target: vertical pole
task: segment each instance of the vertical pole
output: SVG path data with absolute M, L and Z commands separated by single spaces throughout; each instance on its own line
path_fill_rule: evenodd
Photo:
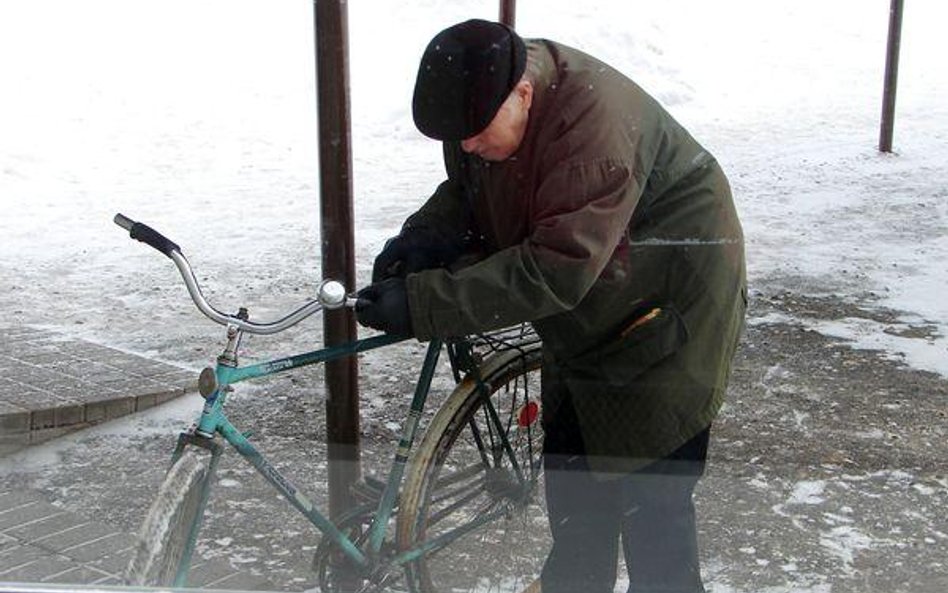
M 355 282 L 350 113 L 349 95 L 347 10 L 345 0 L 314 0 L 319 137 L 322 277 L 340 280 L 348 287 L 353 287 Z M 325 366 L 325 379 L 327 390 L 326 418 L 327 428 L 329 511 L 331 517 L 337 517 L 353 505 L 349 487 L 360 478 L 359 423 L 357 371 L 357 359 L 353 356 L 328 362 Z M 356 339 L 355 319 L 348 309 L 324 312 L 324 331 L 326 346 L 335 345 Z
M 500 6 L 499 21 L 504 24 L 512 28 L 515 28 L 516 5 L 516 0 L 500 0 Z
M 903 0 L 891 0 L 885 73 L 881 129 L 880 134 L 879 151 L 889 153 L 892 149 L 899 56 L 903 7 Z

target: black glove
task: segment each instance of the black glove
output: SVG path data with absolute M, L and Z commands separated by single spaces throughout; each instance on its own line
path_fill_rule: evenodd
M 447 239 L 435 232 L 423 227 L 404 229 L 399 235 L 388 240 L 373 264 L 372 283 L 395 277 L 404 278 L 407 274 L 429 269 L 447 266 L 455 260 L 462 252 L 461 242 Z
M 381 282 L 374 283 L 360 290 L 357 295 L 356 313 L 359 324 L 390 334 L 409 337 L 414 336 L 411 324 L 411 320 L 404 278 L 390 278 Z

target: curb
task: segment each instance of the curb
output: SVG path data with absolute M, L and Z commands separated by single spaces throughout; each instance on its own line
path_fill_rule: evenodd
M 45 442 L 75 431 L 90 427 L 97 424 L 151 408 L 196 390 L 196 386 L 192 386 L 133 396 L 123 396 L 89 403 L 69 405 L 32 410 L 23 410 L 11 404 L 0 402 L 0 456 L 10 454 L 28 446 Z
M 154 407 L 196 389 L 195 372 L 102 345 L 27 326 L 0 326 L 0 455 L 5 455 L 33 444 L 38 444 L 93 425 Z

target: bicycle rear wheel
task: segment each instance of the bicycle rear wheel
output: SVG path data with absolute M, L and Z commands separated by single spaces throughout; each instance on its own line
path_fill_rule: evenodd
M 409 469 L 398 519 L 398 542 L 400 551 L 430 544 L 436 548 L 405 567 L 409 587 L 416 593 L 442 593 L 463 591 L 519 593 L 537 578 L 549 549 L 550 541 L 542 485 L 541 432 L 539 414 L 540 345 L 534 344 L 526 349 L 500 352 L 481 365 L 483 381 L 464 380 L 438 411 L 416 453 Z
M 138 534 L 134 553 L 126 569 L 125 578 L 126 584 L 136 586 L 172 586 L 183 562 L 190 563 L 190 558 L 185 558 L 190 531 L 201 510 L 203 491 L 208 473 L 207 464 L 195 450 L 188 449 L 174 462 L 162 483 Z

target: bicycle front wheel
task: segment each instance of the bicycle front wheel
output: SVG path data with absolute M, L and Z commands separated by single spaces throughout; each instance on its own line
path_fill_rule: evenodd
M 126 584 L 136 586 L 174 586 L 179 571 L 186 571 L 190 553 L 187 549 L 192 526 L 198 520 L 201 509 L 203 492 L 208 473 L 207 464 L 195 450 L 188 449 L 173 463 L 164 480 L 138 534 L 135 549 L 125 573 Z M 186 583 L 178 583 L 181 587 Z
M 409 587 L 416 593 L 442 593 L 463 591 L 520 593 L 536 579 L 549 550 L 550 540 L 542 487 L 539 366 L 541 358 L 539 344 L 524 350 L 505 351 L 490 357 L 482 366 L 482 381 L 464 380 L 436 414 L 410 466 L 398 519 L 398 549 L 426 551 L 419 558 L 405 566 Z

